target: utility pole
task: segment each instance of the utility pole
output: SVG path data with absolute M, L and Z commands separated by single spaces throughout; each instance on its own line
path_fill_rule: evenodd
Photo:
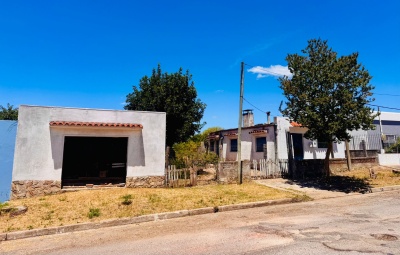
M 242 117 L 243 98 L 244 90 L 244 62 L 241 62 L 241 67 L 240 86 L 240 92 L 239 111 L 239 117 L 238 130 L 237 149 L 238 170 L 238 184 L 242 184 L 242 171 L 241 152 L 241 137 Z
M 384 138 L 382 124 L 380 114 L 380 108 L 378 105 L 379 123 L 380 129 L 381 145 L 381 153 L 385 152 L 384 151 Z

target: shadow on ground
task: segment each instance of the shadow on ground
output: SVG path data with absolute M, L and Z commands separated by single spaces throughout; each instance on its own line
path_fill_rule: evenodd
M 332 176 L 329 178 L 321 177 L 315 178 L 311 178 L 295 180 L 287 180 L 286 183 L 291 184 L 296 184 L 302 187 L 314 188 L 316 189 L 332 191 L 336 191 L 348 193 L 354 192 L 363 193 L 368 193 L 371 187 L 366 180 L 361 179 L 353 177 L 341 176 Z

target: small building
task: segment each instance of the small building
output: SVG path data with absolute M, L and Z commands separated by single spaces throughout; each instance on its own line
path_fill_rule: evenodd
M 12 198 L 20 198 L 60 192 L 62 188 L 71 186 L 98 185 L 116 185 L 130 187 L 160 187 L 164 185 L 166 113 L 152 112 L 88 109 L 33 106 L 23 105 L 19 107 L 18 127 L 15 150 L 12 179 Z

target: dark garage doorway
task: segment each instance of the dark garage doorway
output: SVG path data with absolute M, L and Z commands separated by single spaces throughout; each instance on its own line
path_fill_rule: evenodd
M 67 136 L 64 141 L 64 148 L 62 174 L 62 186 L 83 186 L 87 184 L 92 184 L 97 185 L 125 183 L 127 168 L 127 153 L 128 137 L 77 137 Z

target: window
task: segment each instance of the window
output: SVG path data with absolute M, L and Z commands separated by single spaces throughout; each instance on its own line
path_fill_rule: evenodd
M 231 139 L 230 142 L 230 151 L 233 152 L 237 152 L 237 139 Z
M 328 148 L 328 142 L 325 140 L 320 139 L 316 140 L 318 141 L 318 148 Z
M 210 151 L 213 152 L 214 152 L 214 145 L 215 143 L 212 139 L 210 142 Z
M 264 146 L 266 143 L 266 137 L 260 137 L 256 138 L 256 152 L 263 152 L 264 150 Z

